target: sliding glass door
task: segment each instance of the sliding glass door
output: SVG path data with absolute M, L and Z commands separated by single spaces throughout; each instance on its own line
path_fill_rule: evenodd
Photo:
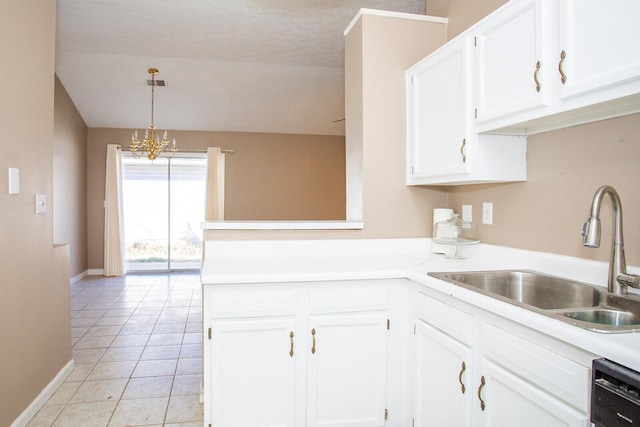
M 200 224 L 204 219 L 206 175 L 207 168 L 206 156 L 202 155 L 169 158 L 160 158 L 152 162 L 145 158 L 137 159 L 124 155 L 123 160 L 122 171 L 125 248 L 125 268 L 127 272 L 142 271 L 163 271 L 199 269 L 201 260 L 202 236 Z

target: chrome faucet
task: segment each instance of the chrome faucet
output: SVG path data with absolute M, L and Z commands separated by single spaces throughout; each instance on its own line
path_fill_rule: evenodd
M 626 263 L 624 249 L 623 232 L 622 207 L 619 195 L 613 187 L 604 185 L 597 190 L 594 196 L 592 204 L 590 217 L 584 225 L 582 233 L 583 239 L 583 246 L 587 247 L 596 248 L 600 247 L 601 227 L 599 215 L 602 201 L 605 194 L 609 195 L 613 203 L 614 219 L 613 242 L 608 277 L 608 291 L 615 294 L 623 295 L 627 294 L 627 287 L 631 286 L 635 288 L 640 288 L 640 276 L 626 273 Z

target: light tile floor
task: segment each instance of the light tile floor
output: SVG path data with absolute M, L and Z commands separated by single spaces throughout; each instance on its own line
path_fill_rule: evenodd
M 28 427 L 53 426 L 69 427 L 82 426 L 203 426 L 203 405 L 199 403 L 201 372 L 201 332 L 202 298 L 198 272 L 164 274 L 131 274 L 117 278 L 90 276 L 71 285 L 71 321 L 73 352 L 75 367 L 71 374 L 30 422 Z

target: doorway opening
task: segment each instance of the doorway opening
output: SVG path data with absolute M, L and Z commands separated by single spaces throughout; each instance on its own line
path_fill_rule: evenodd
M 137 159 L 125 154 L 122 158 L 122 183 L 125 253 L 125 271 L 132 272 L 195 270 L 200 269 L 202 248 L 202 231 L 199 224 L 204 221 L 207 168 L 206 154 L 196 153 L 182 153 L 174 158 L 159 158 L 152 162 L 142 159 Z

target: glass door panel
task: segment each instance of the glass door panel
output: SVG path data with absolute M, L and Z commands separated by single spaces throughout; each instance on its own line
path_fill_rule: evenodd
M 152 162 L 145 159 L 138 159 L 122 156 L 123 208 L 125 244 L 125 271 L 148 271 L 169 270 L 169 231 L 168 227 L 169 215 L 169 183 L 168 179 L 169 159 L 159 158 Z
M 170 266 L 171 270 L 199 269 L 201 264 L 202 244 L 202 231 L 199 224 L 204 220 L 207 165 L 207 158 L 202 157 L 175 158 L 171 159 L 169 172 L 170 192 Z

